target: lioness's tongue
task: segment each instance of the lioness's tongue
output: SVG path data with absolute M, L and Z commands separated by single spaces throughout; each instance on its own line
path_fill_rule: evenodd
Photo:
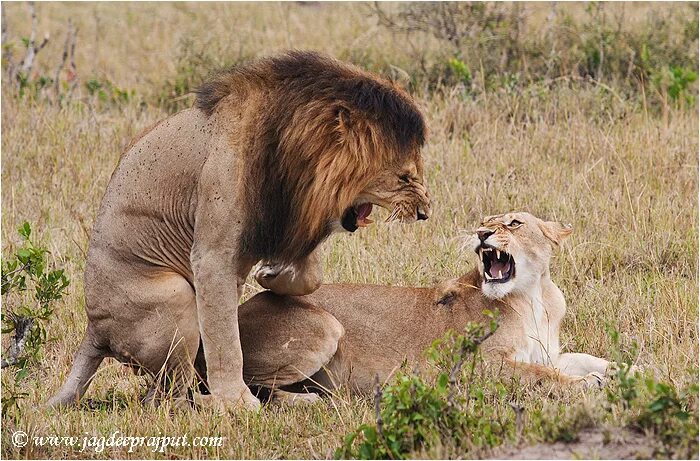
M 357 218 L 357 227 L 365 227 L 374 222 L 368 218 L 372 211 L 373 207 L 373 203 L 363 203 L 356 208 Z
M 510 269 L 510 261 L 504 262 L 496 261 L 491 264 L 489 271 L 489 275 L 494 278 L 502 278 L 504 274 L 508 273 Z M 499 276 L 499 270 L 501 274 Z

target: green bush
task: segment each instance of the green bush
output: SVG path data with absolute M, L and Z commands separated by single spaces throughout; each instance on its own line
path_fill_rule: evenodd
M 428 359 L 436 371 L 433 377 L 425 377 L 418 373 L 399 372 L 384 390 L 377 389 L 376 402 L 377 419 L 375 424 L 364 424 L 345 437 L 343 446 L 336 451 L 336 458 L 385 459 L 404 459 L 421 450 L 429 450 L 435 447 L 449 445 L 468 452 L 474 448 L 492 447 L 501 443 L 514 434 L 514 424 L 512 418 L 500 415 L 498 409 L 503 406 L 507 393 L 502 383 L 484 382 L 474 375 L 474 370 L 480 360 L 477 347 L 496 330 L 497 324 L 493 319 L 488 326 L 471 323 L 467 325 L 463 335 L 449 334 L 434 343 L 427 353 Z M 466 374 L 467 381 L 461 381 Z
M 2 324 L 2 333 L 13 335 L 10 341 L 10 348 L 4 355 L 2 369 L 13 367 L 12 373 L 3 371 L 3 387 L 2 402 L 3 416 L 9 411 L 17 408 L 19 401 L 25 394 L 18 390 L 20 382 L 26 378 L 31 366 L 40 362 L 42 345 L 47 341 L 46 325 L 53 313 L 55 302 L 62 298 L 69 283 L 63 269 L 49 269 L 46 257 L 48 251 L 44 248 L 35 245 L 31 239 L 31 226 L 25 221 L 18 231 L 23 243 L 10 258 L 3 257 L 1 275 L 1 291 L 3 299 Z
M 624 414 L 624 424 L 633 429 L 651 432 L 661 443 L 661 447 L 655 454 L 662 457 L 669 457 L 686 459 L 697 458 L 699 429 L 698 394 L 699 389 L 697 382 L 681 385 L 660 381 L 649 373 L 640 373 L 632 368 L 631 357 L 636 355 L 636 343 L 632 345 L 633 354 L 620 354 L 620 334 L 612 328 L 607 328 L 613 344 L 613 355 L 617 360 L 617 367 L 612 371 L 610 381 L 606 388 L 608 411 L 614 419 Z M 697 376 L 697 369 L 690 372 L 689 376 Z

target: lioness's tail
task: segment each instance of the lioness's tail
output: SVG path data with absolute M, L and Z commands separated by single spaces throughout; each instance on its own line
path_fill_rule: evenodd
M 85 392 L 100 364 L 106 355 L 104 351 L 96 347 L 89 331 L 88 331 L 79 348 L 74 357 L 74 362 L 70 374 L 61 388 L 47 403 L 48 407 L 70 406 L 76 404 Z

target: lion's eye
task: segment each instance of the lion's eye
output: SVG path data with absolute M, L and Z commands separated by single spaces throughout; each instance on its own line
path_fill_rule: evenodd
M 400 180 L 405 183 L 409 183 L 410 182 L 410 178 L 408 174 L 404 174 L 399 177 Z
M 520 227 L 523 223 L 517 220 L 512 220 L 508 225 L 508 227 L 515 228 Z

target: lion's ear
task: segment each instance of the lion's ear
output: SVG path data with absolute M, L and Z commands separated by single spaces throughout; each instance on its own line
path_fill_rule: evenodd
M 552 241 L 556 245 L 558 245 L 567 237 L 573 232 L 573 227 L 569 224 L 565 225 L 561 223 L 557 222 L 549 221 L 540 221 L 539 226 L 545 237 Z
M 348 134 L 352 127 L 352 122 L 351 118 L 350 111 L 347 107 L 343 106 L 338 106 L 336 110 L 336 117 L 338 125 L 338 129 L 341 134 Z

